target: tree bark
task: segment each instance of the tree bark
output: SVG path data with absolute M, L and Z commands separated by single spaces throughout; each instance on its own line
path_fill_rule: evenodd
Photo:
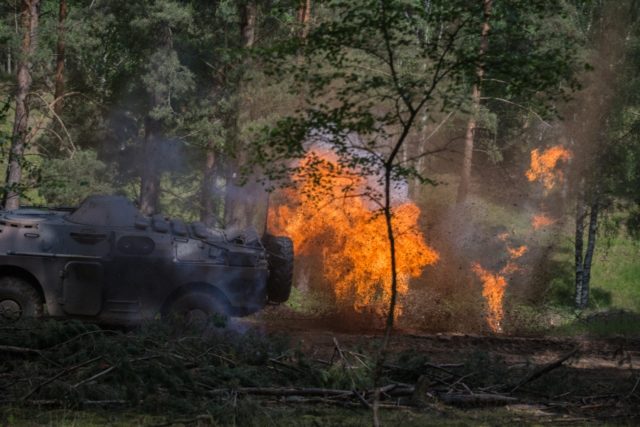
M 582 194 L 578 194 L 576 201 L 576 216 L 575 220 L 576 224 L 575 235 L 575 243 L 574 247 L 575 251 L 575 304 L 577 308 L 581 308 L 584 278 L 584 265 L 583 261 L 584 243 L 584 222 L 586 215 L 586 209 L 584 200 Z
M 207 143 L 204 168 L 203 171 L 203 178 L 200 192 L 201 200 L 201 206 L 200 219 L 206 226 L 211 227 L 215 226 L 217 222 L 216 217 L 216 205 L 213 191 L 216 184 L 216 152 L 212 142 Z
M 472 111 L 467 124 L 467 128 L 465 136 L 465 145 L 463 157 L 463 163 L 460 182 L 457 194 L 457 202 L 462 203 L 466 200 L 469 190 L 471 178 L 475 131 L 477 126 L 477 117 L 480 109 L 481 97 L 481 85 L 484 75 L 484 65 L 481 61 L 483 56 L 488 50 L 488 37 L 490 29 L 490 21 L 492 4 L 492 0 L 483 0 L 483 8 L 484 20 L 481 33 L 481 43 L 479 53 L 480 62 L 476 68 L 476 81 L 473 86 L 471 99 L 472 103 Z
M 7 69 L 6 67 L 7 74 L 11 74 L 12 72 L 12 59 L 11 48 L 9 47 L 7 47 Z
M 591 269 L 595 248 L 598 226 L 598 217 L 600 208 L 598 199 L 596 198 L 591 205 L 588 235 L 587 247 L 584 259 L 583 276 L 581 299 L 580 308 L 586 308 L 589 302 Z
M 63 100 L 65 89 L 64 71 L 65 63 L 65 22 L 68 10 L 66 0 L 60 0 L 59 5 L 59 11 L 57 37 L 56 58 L 55 90 L 54 97 L 54 112 L 59 116 L 61 115 L 63 107 Z
M 242 90 L 242 76 L 240 76 L 236 88 L 235 100 L 226 124 L 228 144 L 232 149 L 232 155 L 228 160 L 226 178 L 224 226 L 239 229 L 253 226 L 260 230 L 265 229 L 268 194 L 253 176 L 248 176 L 245 183 L 240 169 L 247 163 L 247 151 L 239 137 L 238 121 L 241 106 L 240 97 Z M 244 48 L 251 48 L 255 41 L 257 14 L 257 5 L 255 1 L 250 1 L 240 7 L 239 14 L 241 18 L 240 23 L 240 32 Z
M 257 5 L 255 1 L 249 1 L 244 5 L 239 7 L 240 19 L 240 29 L 244 48 L 251 48 L 255 42 L 257 11 Z
M 31 69 L 31 60 L 37 44 L 37 31 L 40 0 L 22 0 L 21 24 L 23 33 L 22 39 L 21 52 L 18 66 L 15 116 L 8 164 L 7 169 L 3 203 L 6 210 L 17 209 L 20 204 L 20 186 L 22 178 L 22 166 L 27 138 L 29 114 L 28 97 L 32 82 Z
M 298 11 L 298 21 L 300 25 L 300 37 L 305 40 L 308 36 L 310 26 L 311 12 L 311 0 L 301 0 Z
M 143 145 L 143 163 L 141 177 L 141 187 L 139 203 L 140 211 L 146 215 L 151 215 L 158 212 L 158 206 L 160 190 L 160 175 L 157 165 L 158 160 L 157 151 L 159 141 L 158 141 L 161 130 L 161 122 L 148 116 L 145 121 L 145 135 Z
M 161 94 L 155 88 L 150 94 L 150 104 L 145 121 L 145 135 L 142 150 L 143 157 L 141 160 L 142 165 L 141 176 L 141 182 L 139 203 L 140 211 L 146 215 L 158 214 L 161 184 L 161 171 L 158 164 L 160 160 L 159 152 L 163 127 L 163 121 L 151 116 L 151 112 L 164 101 Z M 168 51 L 173 47 L 172 33 L 169 27 L 162 28 L 159 39 L 158 49 Z

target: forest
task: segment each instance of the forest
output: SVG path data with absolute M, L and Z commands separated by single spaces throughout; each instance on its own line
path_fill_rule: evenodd
M 288 236 L 294 244 L 293 285 L 288 300 L 245 317 L 216 317 L 204 328 L 155 321 L 126 330 L 75 320 L 27 319 L 6 323 L 0 282 L 0 422 L 7 425 L 391 425 L 486 425 L 556 423 L 632 425 L 640 419 L 640 160 L 640 2 L 631 0 L 4 0 L 0 5 L 0 154 L 2 213 L 71 209 L 95 194 L 125 196 L 146 218 L 179 218 L 233 235 L 252 228 L 259 235 Z

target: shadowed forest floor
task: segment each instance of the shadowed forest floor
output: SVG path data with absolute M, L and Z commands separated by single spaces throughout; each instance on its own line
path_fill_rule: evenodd
M 76 322 L 44 321 L 0 327 L 0 424 L 5 425 L 254 425 L 258 426 L 285 425 L 371 425 L 372 374 L 381 334 L 377 332 L 345 333 L 301 322 L 233 322 L 226 328 L 186 328 L 154 323 L 133 331 L 114 331 Z M 517 422 L 524 425 L 563 424 L 635 425 L 640 419 L 640 339 L 625 337 L 602 339 L 579 337 L 528 337 L 439 334 L 430 335 L 400 330 L 393 338 L 381 381 L 384 386 L 381 414 L 384 425 L 505 425 Z

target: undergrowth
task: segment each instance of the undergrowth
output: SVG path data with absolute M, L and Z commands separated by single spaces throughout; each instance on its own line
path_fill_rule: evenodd
M 104 329 L 94 325 L 73 321 L 46 321 L 42 322 L 24 322 L 0 328 L 0 386 L 4 391 L 4 402 L 17 403 L 35 400 L 47 405 L 78 408 L 98 402 L 111 402 L 140 408 L 151 413 L 159 412 L 192 413 L 202 409 L 216 398 L 210 391 L 222 388 L 305 385 L 312 384 L 323 386 L 335 381 L 306 361 L 300 352 L 290 345 L 287 337 L 276 335 L 267 336 L 250 331 L 242 335 L 220 328 L 190 328 L 158 322 L 150 323 L 130 332 Z
M 242 334 L 229 329 L 153 322 L 131 331 L 110 330 L 80 321 L 25 321 L 0 327 L 0 425 L 7 425 L 231 425 L 370 425 L 373 376 L 380 337 L 365 339 L 346 348 L 334 340 L 333 356 L 314 353 L 283 335 L 262 333 L 251 329 Z M 462 393 L 506 393 L 537 366 L 530 364 L 515 366 L 499 355 L 479 350 L 465 354 L 457 353 L 451 363 L 439 365 L 429 359 L 428 353 L 405 347 L 392 350 L 384 366 L 380 383 L 389 387 L 383 403 L 392 410 L 381 412 L 386 425 L 446 425 L 457 410 L 443 406 L 441 398 Z M 615 393 L 618 388 L 631 390 L 635 378 L 597 383 L 582 377 L 582 373 L 563 367 L 528 386 L 540 396 L 552 396 L 576 390 L 586 393 Z M 494 419 L 492 412 L 476 413 L 469 419 L 467 411 L 454 416 L 466 422 L 474 419 L 491 423 L 505 421 L 505 414 Z M 322 393 L 308 396 L 302 390 Z M 334 392 L 334 398 L 328 397 L 327 392 Z M 282 394 L 284 389 L 295 393 Z

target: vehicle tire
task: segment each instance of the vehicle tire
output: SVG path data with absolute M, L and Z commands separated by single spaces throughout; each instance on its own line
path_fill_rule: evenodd
M 173 301 L 163 315 L 163 319 L 181 322 L 191 325 L 203 325 L 211 320 L 217 325 L 224 326 L 228 311 L 225 305 L 212 295 L 204 292 L 198 292 L 196 291 L 183 294 Z
M 294 254 L 294 249 L 292 240 L 287 237 L 266 234 L 263 238 L 263 244 L 267 252 L 270 273 L 267 283 L 267 295 L 270 302 L 281 303 L 287 301 L 291 292 L 293 280 Z
M 30 283 L 23 279 L 16 277 L 7 276 L 0 278 L 0 322 L 11 322 L 27 318 L 38 318 L 43 316 L 43 301 L 40 295 L 37 291 Z

